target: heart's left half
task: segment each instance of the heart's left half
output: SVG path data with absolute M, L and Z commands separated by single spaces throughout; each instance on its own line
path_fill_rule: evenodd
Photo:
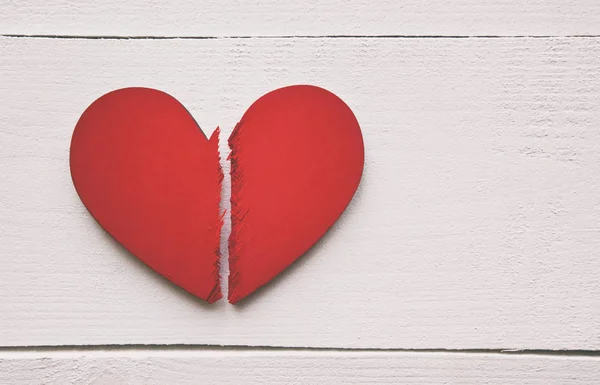
M 81 200 L 99 224 L 130 252 L 164 277 L 189 292 L 211 303 L 221 298 L 219 279 L 219 247 L 222 216 L 219 208 L 221 187 L 223 176 L 219 161 L 218 142 L 218 128 L 208 140 L 191 115 L 176 99 L 161 91 L 145 88 L 126 88 L 111 92 L 99 98 L 87 108 L 79 120 L 73 134 L 70 152 L 70 165 L 73 182 Z

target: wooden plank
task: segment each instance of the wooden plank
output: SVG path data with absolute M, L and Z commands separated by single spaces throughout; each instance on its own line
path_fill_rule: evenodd
M 0 299 L 0 345 L 125 344 L 178 343 L 331 347 L 600 349 L 600 257 L 600 129 L 600 39 L 582 38 L 524 39 L 335 39 L 97 40 L 0 38 L 0 170 Z M 114 88 L 137 85 L 159 88 L 177 96 L 209 134 L 219 124 L 223 128 L 221 151 L 227 153 L 225 140 L 246 108 L 258 97 L 273 88 L 296 83 L 316 84 L 334 91 L 351 106 L 363 128 L 366 152 L 365 178 L 347 212 L 319 245 L 280 278 L 242 305 L 204 305 L 176 289 L 125 252 L 97 226 L 76 195 L 69 176 L 68 153 L 71 132 L 82 111 L 96 98 Z
M 295 352 L 267 351 L 263 352 L 209 351 L 173 351 L 161 352 L 150 351 L 112 352 L 13 353 L 0 355 L 0 381 L 5 384 L 45 385 L 79 383 L 100 384 L 211 384 L 215 383 L 248 384 L 472 384 L 558 385 L 595 384 L 600 376 L 600 361 L 599 357 L 514 356 L 491 354 L 377 352 Z
M 90 0 L 64 0 L 48 2 L 24 0 L 3 2 L 0 6 L 0 33 L 7 34 L 157 36 L 202 36 L 361 35 L 436 35 L 459 36 L 486 35 L 580 35 L 600 34 L 600 3 L 594 0 L 509 0 L 505 1 L 447 0 L 424 1 L 416 0 L 362 0 L 358 1 L 330 0 L 264 0 L 241 2 L 237 0 L 207 1 L 184 0 L 175 2 L 166 0 L 151 1 L 137 0 L 130 1 L 108 0 L 101 2 Z

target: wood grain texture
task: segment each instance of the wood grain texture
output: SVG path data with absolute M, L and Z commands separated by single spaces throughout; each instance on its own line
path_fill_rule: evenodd
M 310 384 L 443 384 L 594 385 L 600 377 L 600 359 L 595 357 L 511 356 L 496 354 L 369 352 L 291 352 L 181 351 L 164 352 L 140 351 L 124 353 L 114 352 L 100 353 L 62 352 L 49 354 L 45 353 L 13 353 L 0 357 L 0 382 L 4 384 L 52 385 L 73 384 L 129 384 Z
M 513 39 L 224 39 L 202 40 L 93 40 L 0 38 L 0 299 L 0 345 L 127 344 L 171 343 L 331 347 L 600 349 L 600 257 L 600 82 L 600 40 L 591 38 Z M 181 100 L 208 134 L 219 124 L 225 139 L 248 106 L 259 96 L 279 86 L 310 83 L 330 89 L 350 105 L 362 126 L 367 156 L 362 185 L 346 213 L 322 241 L 281 277 L 240 306 L 204 305 L 170 285 L 124 251 L 94 221 L 78 199 L 69 177 L 68 156 L 69 138 L 80 114 L 95 99 L 111 89 L 137 85 L 162 89 Z M 225 141 L 221 140 L 222 155 L 227 153 Z
M 247 2 L 237 0 L 205 1 L 184 0 L 180 1 L 156 0 L 152 1 L 138 0 L 129 1 L 109 0 L 101 2 L 90 0 L 63 0 L 48 2 L 32 0 L 5 0 L 0 6 L 0 34 L 156 36 L 192 36 L 355 35 L 438 35 L 461 36 L 484 35 L 576 35 L 600 34 L 600 2 L 593 0 L 509 0 L 505 1 L 445 0 L 426 1 L 414 0 L 363 0 L 355 1 L 333 0 L 314 0 L 296 1 L 262 0 Z

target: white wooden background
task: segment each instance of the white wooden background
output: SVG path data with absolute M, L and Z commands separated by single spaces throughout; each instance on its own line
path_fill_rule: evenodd
M 600 6 L 597 1 L 341 1 L 104 1 L 0 1 L 0 383 L 90 383 L 399 383 L 598 384 L 600 379 Z M 69 138 L 80 114 L 98 95 L 123 86 L 145 86 L 161 89 L 181 100 L 208 134 L 221 125 L 221 153 L 227 154 L 226 138 L 247 107 L 257 98 L 273 88 L 300 83 L 316 84 L 335 92 L 351 106 L 363 129 L 366 153 L 365 175 L 356 197 L 338 223 L 312 251 L 279 278 L 240 306 L 203 304 L 169 284 L 131 256 L 106 235 L 86 211 L 72 187 L 68 165 Z

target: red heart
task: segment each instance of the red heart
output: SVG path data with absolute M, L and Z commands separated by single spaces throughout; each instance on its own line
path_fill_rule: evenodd
M 221 174 L 218 151 L 218 129 L 207 141 L 193 119 L 181 104 L 163 92 L 141 88 L 129 88 L 112 92 L 100 98 L 85 111 L 76 127 L 71 144 L 71 170 L 74 183 L 83 202 L 100 224 L 132 253 L 168 279 L 201 298 L 213 303 L 221 297 L 218 280 L 219 240 L 222 217 L 219 212 Z M 364 159 L 363 141 L 358 123 L 346 104 L 330 92 L 314 86 L 292 86 L 273 91 L 257 100 L 244 115 L 230 139 L 232 170 L 232 232 L 229 242 L 230 257 L 229 302 L 235 303 L 269 281 L 304 253 L 331 227 L 350 201 L 360 181 Z
M 229 242 L 230 263 L 229 290 L 229 302 L 235 303 L 268 282 L 287 267 L 319 240 L 345 210 L 360 182 L 364 161 L 364 150 L 361 130 L 351 110 L 341 99 L 324 89 L 312 86 L 291 86 L 272 91 L 259 99 L 248 109 L 230 137 L 232 190 L 232 231 Z
M 220 186 L 223 176 L 220 167 L 218 149 L 218 129 L 208 141 L 190 114 L 176 99 L 160 91 L 142 88 L 128 88 L 111 92 L 99 98 L 84 112 L 77 124 L 71 141 L 70 162 L 72 178 L 77 191 L 86 207 L 103 228 L 133 254 L 166 278 L 193 294 L 211 303 L 221 298 L 219 279 L 219 252 L 221 217 L 219 210 Z

